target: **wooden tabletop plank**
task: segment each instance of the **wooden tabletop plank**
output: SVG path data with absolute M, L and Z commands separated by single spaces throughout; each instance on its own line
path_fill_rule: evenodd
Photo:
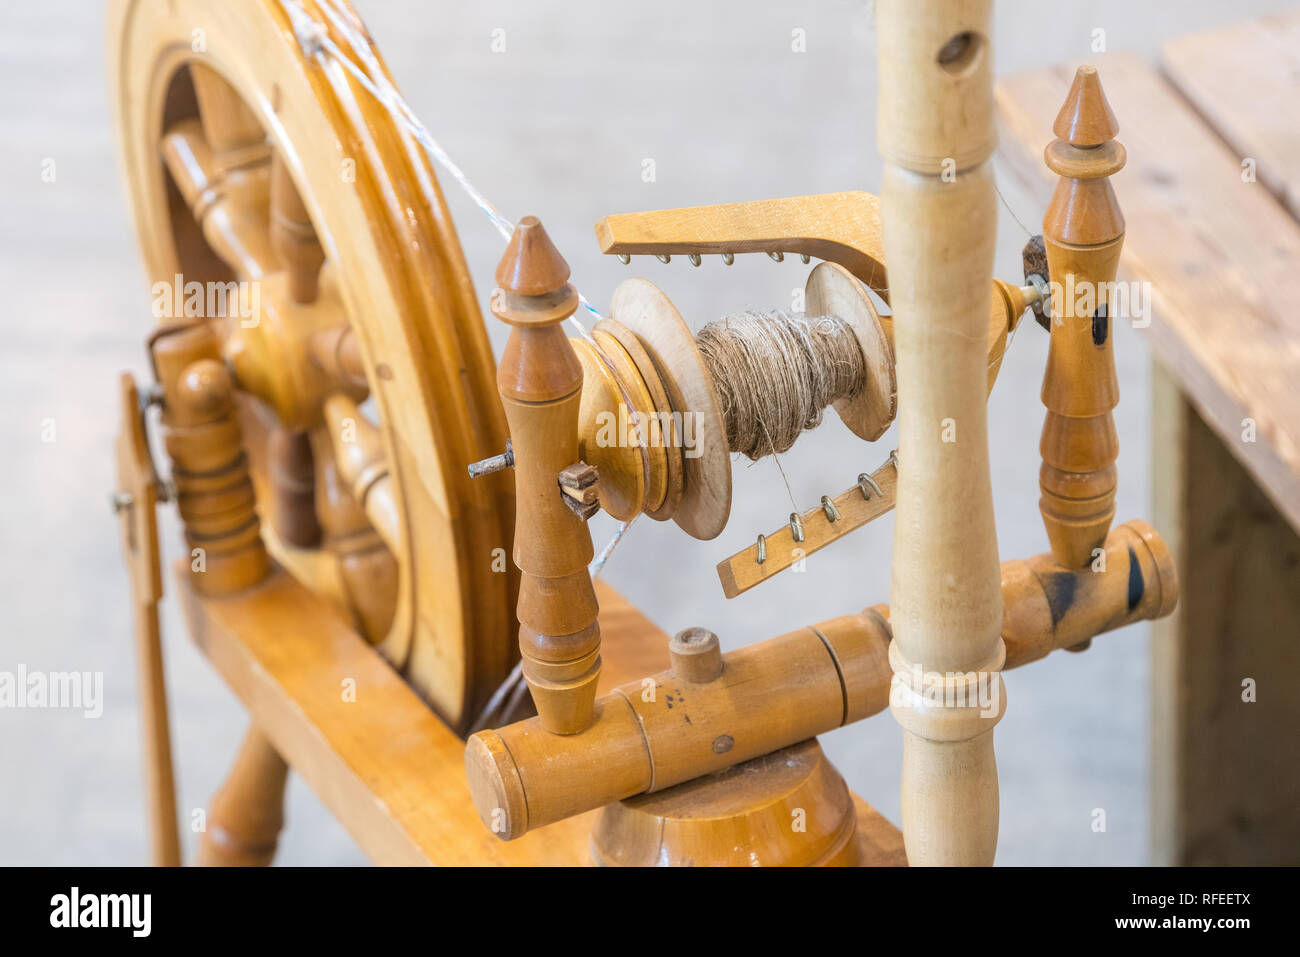
M 382 864 L 499 865 L 589 865 L 588 841 L 597 811 L 557 823 L 510 842 L 499 841 L 484 828 L 471 804 L 463 763 L 464 745 L 382 659 L 316 596 L 281 569 L 259 588 L 223 599 L 200 599 L 190 586 L 186 562 L 176 565 L 176 592 L 193 637 L 291 768 L 302 777 L 374 862 Z M 598 584 L 603 662 L 599 693 L 668 667 L 667 637 L 610 587 Z M 865 859 L 871 864 L 905 864 L 900 831 L 855 795 Z M 344 682 L 355 682 L 355 700 L 344 699 Z
M 1166 75 L 1240 158 L 1254 160 L 1258 180 L 1286 206 L 1293 216 L 1300 219 L 1300 8 L 1174 39 L 1161 47 Z
M 1131 54 L 1108 54 L 1094 60 L 1121 128 L 1119 139 L 1128 149 L 1128 166 L 1112 178 L 1128 225 L 1120 278 L 1151 283 L 1150 341 L 1154 351 L 1205 419 L 1293 525 L 1300 528 L 1300 313 L 1292 305 L 1300 299 L 1300 228 L 1264 185 L 1242 182 L 1240 159 L 1155 69 Z M 1076 67 L 1072 65 L 1005 78 L 997 93 L 1003 154 L 1012 170 L 1045 203 L 1055 179 L 1042 162 L 1042 152 Z M 1256 441 L 1242 440 L 1252 419 Z

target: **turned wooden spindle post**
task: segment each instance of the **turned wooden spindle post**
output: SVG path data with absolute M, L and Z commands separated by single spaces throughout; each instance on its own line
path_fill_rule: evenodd
M 248 462 L 236 413 L 233 383 L 221 359 L 216 334 L 211 322 L 199 321 L 167 324 L 151 337 L 150 348 L 161 392 L 164 444 L 172 462 L 172 479 L 190 553 L 191 580 L 198 591 L 206 595 L 220 595 L 238 591 L 260 582 L 269 571 L 269 559 L 261 538 Z
M 261 537 L 253 490 L 235 406 L 233 384 L 221 357 L 213 325 L 205 320 L 165 324 L 150 338 L 150 349 L 161 390 L 165 447 L 171 459 L 176 498 L 190 549 L 190 579 L 199 594 L 216 597 L 244 590 L 262 581 L 270 571 L 270 561 Z M 213 801 L 198 854 L 200 864 L 270 864 L 280 827 L 287 766 L 254 725 L 248 730 L 232 771 Z
M 1104 542 L 1116 510 L 1118 440 L 1112 412 L 1120 399 L 1112 345 L 1115 318 L 1107 294 L 1116 276 L 1126 225 L 1108 177 L 1124 167 L 1125 149 L 1113 139 L 1119 129 L 1093 66 L 1080 67 L 1052 130 L 1058 136 L 1045 150 L 1045 163 L 1061 177 L 1044 218 L 1043 231 L 1053 288 L 1049 354 L 1041 395 L 1047 410 L 1041 440 L 1040 509 L 1055 558 L 1065 567 L 1078 568 L 1089 564 Z
M 891 710 L 903 728 L 902 827 L 910 864 L 992 864 L 998 830 L 998 795 L 992 731 L 1004 711 L 1002 605 L 988 461 L 986 410 L 987 334 L 997 206 L 990 158 L 995 146 L 989 0 L 883 0 L 878 5 L 879 147 L 883 157 L 882 219 L 896 352 L 899 414 L 898 480 L 891 594 L 893 630 Z
M 491 310 L 512 328 L 498 368 L 498 388 L 505 408 L 513 448 L 517 510 L 513 560 L 522 573 L 517 610 L 523 670 L 544 728 L 556 734 L 573 734 L 583 730 L 591 723 L 601 659 L 596 596 L 587 570 L 594 553 L 587 525 L 566 504 L 558 480 L 560 472 L 578 461 L 578 420 L 583 376 L 581 365 L 560 325 L 580 305 L 576 291 L 568 281 L 571 270 L 535 216 L 520 220 L 497 269 Z
M 278 426 L 270 434 L 267 452 L 270 484 L 274 497 L 270 511 L 273 526 L 283 540 L 298 547 L 317 547 L 323 533 L 315 511 L 314 471 L 311 440 L 307 430 Z M 290 297 L 296 304 L 312 304 L 319 294 L 319 276 L 324 254 L 312 222 L 280 153 L 272 154 L 270 180 L 270 236 L 272 245 L 287 274 Z

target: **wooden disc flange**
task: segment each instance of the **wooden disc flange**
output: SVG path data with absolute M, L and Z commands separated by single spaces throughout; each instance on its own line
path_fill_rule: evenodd
M 678 429 L 683 478 L 682 499 L 671 518 L 691 536 L 705 541 L 717 537 L 725 526 L 731 505 L 731 471 L 724 419 L 712 380 L 691 331 L 666 295 L 649 281 L 632 277 L 616 288 L 611 305 L 611 317 L 636 335 L 667 394 L 674 424 Z
M 833 262 L 822 262 L 811 271 L 805 287 L 805 314 L 809 317 L 834 315 L 850 325 L 858 339 L 866 371 L 866 379 L 856 396 L 835 401 L 834 408 L 844 423 L 854 434 L 867 441 L 877 440 L 888 428 L 897 412 L 897 387 L 892 346 L 878 313 L 865 288 L 847 269 Z
M 659 792 L 638 796 L 603 808 L 591 838 L 592 856 L 598 864 L 612 866 L 853 866 L 862 862 L 855 808 L 846 784 L 813 739 Z
M 618 321 L 607 318 L 597 323 L 592 334 L 598 345 L 610 356 L 625 354 L 634 367 L 641 384 L 650 396 L 651 403 L 643 412 L 656 416 L 654 440 L 647 444 L 650 465 L 644 513 L 656 521 L 666 521 L 671 519 L 682 499 L 684 483 L 681 449 L 672 426 L 671 407 L 667 392 L 652 362 L 635 333 Z M 611 340 L 618 348 L 611 348 Z
M 615 341 L 595 346 L 583 338 L 572 338 L 570 343 L 583 369 L 583 383 L 578 425 L 580 460 L 595 467 L 598 475 L 597 494 L 600 506 L 615 519 L 627 522 L 647 505 L 650 468 L 648 449 L 640 439 L 641 410 L 653 410 L 652 400 L 635 368 Z

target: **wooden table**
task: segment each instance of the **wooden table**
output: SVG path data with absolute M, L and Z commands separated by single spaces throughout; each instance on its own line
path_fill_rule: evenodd
M 1120 279 L 1150 282 L 1153 299 L 1148 337 L 1154 357 L 1154 522 L 1178 554 L 1182 593 L 1177 614 L 1156 624 L 1152 661 L 1152 857 L 1159 864 L 1300 864 L 1300 461 L 1300 60 L 1300 10 L 1168 42 L 1158 67 L 1123 52 L 1094 58 L 1128 152 L 1128 167 L 1113 179 L 1128 225 Z M 999 89 L 1002 149 L 1013 170 L 1046 202 L 1052 180 L 1041 155 L 1076 64 L 1006 79 Z

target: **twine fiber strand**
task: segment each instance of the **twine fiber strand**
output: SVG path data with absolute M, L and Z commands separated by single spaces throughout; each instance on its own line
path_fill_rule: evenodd
M 695 340 L 715 386 L 724 417 L 729 448 L 755 461 L 764 456 L 788 451 L 802 432 L 819 425 L 825 408 L 837 400 L 856 397 L 863 385 L 867 367 L 852 326 L 836 316 L 811 317 L 750 311 L 728 316 L 703 328 Z

